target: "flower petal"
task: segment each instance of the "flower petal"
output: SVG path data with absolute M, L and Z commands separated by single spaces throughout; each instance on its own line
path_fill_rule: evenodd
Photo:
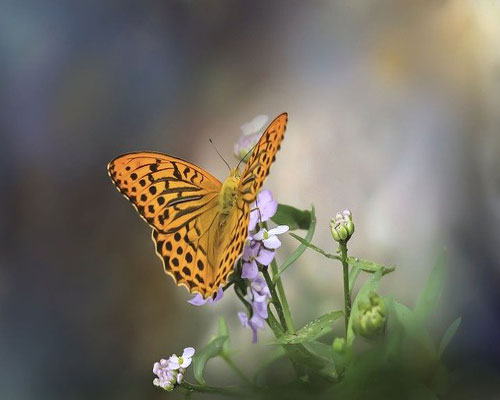
M 243 263 L 241 278 L 252 280 L 257 276 L 258 272 L 258 267 L 256 262 L 254 261 L 250 261 L 252 262 L 247 262 Z
M 183 363 L 179 366 L 182 368 L 186 368 L 191 364 L 192 360 L 192 358 L 188 357 L 187 358 L 183 358 Z
M 263 222 L 269 220 L 276 213 L 278 205 L 277 201 L 272 198 L 272 192 L 266 189 L 261 191 L 257 197 L 256 204 L 259 208 L 261 217 Z
M 222 286 L 220 286 L 215 298 L 211 301 L 210 300 L 209 304 L 214 303 L 215 303 L 221 300 L 224 294 L 224 291 Z
M 192 347 L 188 347 L 184 349 L 182 356 L 182 358 L 186 358 L 187 357 L 189 358 L 193 356 L 195 352 L 195 349 Z
M 204 299 L 201 294 L 198 293 L 191 299 L 187 301 L 189 303 L 196 306 L 202 306 L 206 304 L 208 300 L 209 299 Z
M 266 115 L 261 114 L 263 115 L 258 115 L 255 117 L 250 121 L 241 125 L 240 129 L 242 130 L 244 136 L 245 135 L 251 135 L 257 132 L 263 128 L 264 124 L 268 121 L 269 117 Z
M 268 238 L 269 239 L 264 239 L 263 242 L 264 246 L 268 248 L 269 249 L 276 249 L 280 247 L 281 246 L 281 242 L 280 241 L 276 235 L 273 235 Z
M 268 231 L 268 234 L 271 235 L 276 235 L 284 233 L 288 231 L 289 229 L 290 228 L 286 225 L 280 225 Z
M 249 227 L 248 225 L 249 231 L 253 231 L 255 228 L 259 219 L 259 210 L 254 208 L 255 207 L 251 207 L 252 211 L 250 212 L 249 223 Z
M 264 239 L 264 234 L 266 231 L 266 229 L 265 228 L 261 228 L 253 237 L 254 240 L 260 241 Z
M 247 327 L 248 325 L 248 315 L 244 312 L 238 312 L 238 317 L 243 327 Z
M 275 254 L 275 252 L 266 248 L 262 247 L 259 253 L 255 259 L 261 264 L 267 266 L 271 263 L 274 258 Z

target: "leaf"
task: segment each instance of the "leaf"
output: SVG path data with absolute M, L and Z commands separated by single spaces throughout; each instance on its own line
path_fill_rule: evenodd
M 335 377 L 337 376 L 333 354 L 332 347 L 329 345 L 316 341 L 310 341 L 308 342 L 304 342 L 303 344 L 307 351 L 323 361 L 324 364 L 320 371 L 324 375 L 331 377 Z
M 328 378 L 335 378 L 335 370 L 333 362 L 329 360 L 328 356 L 330 351 L 330 346 L 325 345 L 328 349 L 328 353 L 320 354 L 316 354 L 317 350 L 315 352 L 313 348 L 311 352 L 310 342 L 307 342 L 299 344 L 287 344 L 283 346 L 288 356 L 292 359 L 294 363 L 300 366 L 306 366 Z M 306 344 L 309 345 L 307 349 Z M 314 342 L 317 343 L 322 344 L 318 342 Z
M 228 340 L 224 342 L 222 350 L 222 354 L 227 355 L 229 355 L 230 350 L 229 347 L 230 347 L 229 332 L 228 326 L 226 320 L 223 316 L 220 316 L 218 322 L 218 336 L 221 337 L 227 336 Z
M 438 259 L 430 275 L 427 283 L 423 289 L 418 299 L 415 307 L 415 311 L 418 317 L 425 321 L 430 316 L 436 305 L 440 297 L 444 283 L 445 275 L 444 267 L 446 262 L 446 254 L 443 252 Z
M 358 266 L 354 265 L 351 269 L 349 273 L 349 292 L 352 293 L 354 286 L 358 277 L 359 277 L 361 270 Z
M 366 280 L 352 304 L 351 313 L 348 324 L 347 335 L 347 346 L 349 347 L 354 343 L 355 334 L 353 328 L 353 322 L 355 318 L 358 318 L 360 312 L 358 308 L 359 301 L 366 301 L 370 292 L 377 289 L 382 275 L 382 270 L 380 269 L 369 279 Z
M 431 360 L 436 360 L 436 352 L 434 344 L 430 335 L 425 325 L 415 312 L 404 305 L 394 300 L 387 304 L 390 304 L 393 310 L 392 315 L 389 315 L 389 319 L 396 317 L 402 330 L 399 334 L 400 345 L 404 343 L 424 359 Z
M 313 205 L 310 213 L 311 217 L 309 228 L 306 235 L 304 239 L 305 243 L 301 243 L 296 249 L 285 261 L 281 266 L 278 273 L 273 277 L 273 281 L 276 282 L 279 276 L 300 257 L 304 252 L 307 248 L 311 241 L 315 231 L 316 223 L 315 210 Z
M 205 366 L 209 359 L 219 356 L 221 353 L 224 345 L 228 338 L 228 336 L 219 336 L 210 341 L 203 349 L 196 353 L 193 359 L 193 368 L 194 376 L 198 383 L 199 383 L 205 386 L 206 382 L 204 378 L 203 373 Z
M 323 315 L 320 317 L 310 322 L 293 334 L 286 334 L 277 339 L 275 343 L 282 344 L 296 344 L 304 342 L 309 342 L 331 331 L 334 321 L 343 316 L 343 311 L 335 311 Z
M 293 233 L 289 233 L 289 235 L 303 244 L 309 248 L 321 254 L 327 258 L 338 260 L 340 260 L 340 256 L 336 255 L 330 254 L 326 252 L 320 248 L 309 242 L 309 243 L 304 239 L 297 235 Z
M 312 215 L 310 211 L 306 210 L 300 210 L 294 207 L 287 205 L 282 204 L 278 204 L 278 208 L 276 214 L 270 219 L 278 225 L 288 225 L 290 230 L 302 229 L 305 230 L 309 229 L 312 219 Z
M 461 317 L 459 317 L 448 327 L 443 336 L 439 345 L 438 356 L 441 358 L 446 348 L 456 333 L 461 323 Z
M 370 273 L 375 273 L 380 270 L 382 271 L 382 275 L 385 275 L 395 270 L 395 266 L 390 266 L 390 267 L 366 260 L 355 257 L 348 257 L 348 264 L 354 268 L 354 266 L 365 272 Z

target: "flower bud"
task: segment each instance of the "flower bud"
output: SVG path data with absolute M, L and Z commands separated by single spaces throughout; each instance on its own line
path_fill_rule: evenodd
M 368 301 L 358 301 L 358 307 L 359 313 L 353 322 L 353 328 L 356 333 L 368 338 L 374 337 L 383 333 L 386 323 L 387 311 L 384 300 L 373 291 L 368 295 Z
M 332 236 L 334 240 L 338 242 L 342 241 L 347 242 L 353 234 L 355 229 L 354 224 L 352 220 L 352 214 L 350 210 L 346 209 L 341 212 L 337 213 L 335 217 L 330 220 L 330 227 Z
M 345 338 L 340 337 L 336 337 L 334 340 L 333 345 L 333 350 L 337 353 L 344 353 L 346 347 L 346 343 Z

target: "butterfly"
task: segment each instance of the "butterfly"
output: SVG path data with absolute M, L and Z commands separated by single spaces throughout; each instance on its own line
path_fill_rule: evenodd
M 164 271 L 173 278 L 177 285 L 186 287 L 190 293 L 199 293 L 205 298 L 215 296 L 220 286 L 224 285 L 232 272 L 236 261 L 243 251 L 248 234 L 250 209 L 267 175 L 283 138 L 288 118 L 284 112 L 270 123 L 255 146 L 242 173 L 238 167 L 231 169 L 229 176 L 223 183 L 200 167 L 179 158 L 157 152 L 132 152 L 117 157 L 108 164 L 108 173 L 116 187 L 131 203 L 140 215 L 152 228 L 152 237 L 157 254 L 163 262 Z

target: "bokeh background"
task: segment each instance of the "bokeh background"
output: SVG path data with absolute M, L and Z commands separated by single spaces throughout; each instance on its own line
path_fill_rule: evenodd
M 333 251 L 327 221 L 338 209 L 352 208 L 357 229 L 350 254 L 398 266 L 397 272 L 388 276 L 381 291 L 412 305 L 441 248 L 446 247 L 449 259 L 448 278 L 435 327 L 437 335 L 460 314 L 464 320 L 446 358 L 455 373 L 454 398 L 493 398 L 498 389 L 500 306 L 500 2 L 493 0 L 403 1 L 399 0 L 301 1 L 162 0 L 158 1 L 0 1 L 1 156 L 0 351 L 0 397 L 4 399 L 163 398 L 171 396 L 152 387 L 152 362 L 188 346 L 201 347 L 215 330 L 218 315 L 224 315 L 230 324 L 239 364 L 250 372 L 255 366 L 255 355 L 269 351 L 265 345 L 250 345 L 250 333 L 239 326 L 235 313 L 241 308 L 231 292 L 217 305 L 197 308 L 185 302 L 191 297 L 164 274 L 153 250 L 149 229 L 113 187 L 105 171 L 108 160 L 131 150 L 157 150 L 191 160 L 223 179 L 228 171 L 208 141 L 210 137 L 233 165 L 232 150 L 243 123 L 264 112 L 272 118 L 284 110 L 290 114 L 286 138 L 266 184 L 279 201 L 307 209 L 314 202 L 319 222 L 314 243 Z M 284 277 L 297 325 L 341 305 L 341 279 L 339 268 L 314 253 L 307 253 Z M 231 383 L 235 377 L 214 361 L 207 374 L 214 383 Z M 285 237 L 280 259 L 297 244 Z

